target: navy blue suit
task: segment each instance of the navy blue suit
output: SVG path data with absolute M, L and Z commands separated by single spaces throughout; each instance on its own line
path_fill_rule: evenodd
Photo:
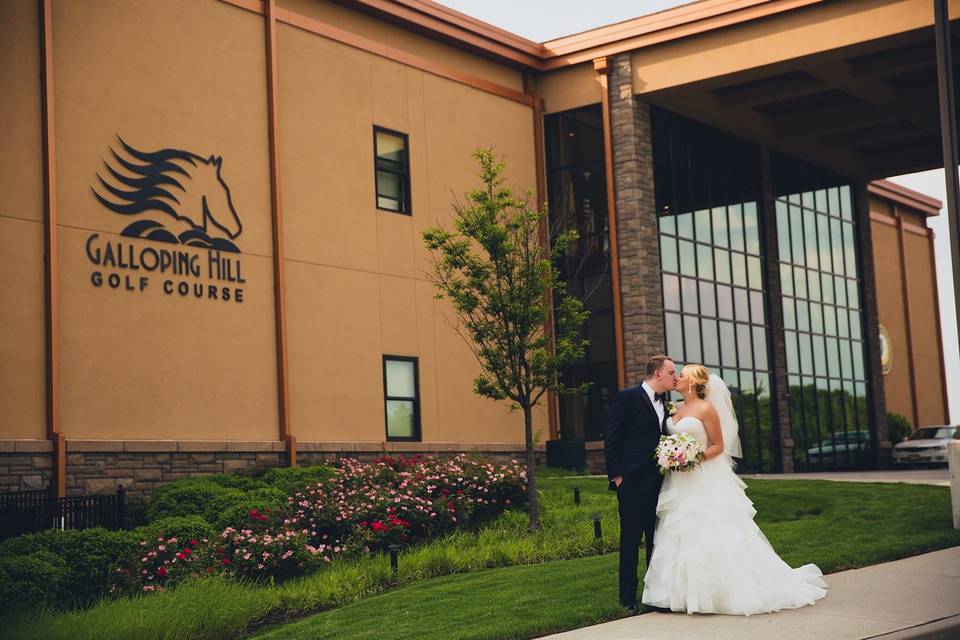
M 619 594 L 621 604 L 636 603 L 638 586 L 637 569 L 641 538 L 645 541 L 647 567 L 652 554 L 657 502 L 663 478 L 659 473 L 654 456 L 661 434 L 665 433 L 666 411 L 663 423 L 659 422 L 656 410 L 646 391 L 640 385 L 622 390 L 614 397 L 608 413 L 608 421 L 604 439 L 604 448 L 607 473 L 611 489 L 617 491 L 621 532 L 620 537 Z M 623 477 L 619 488 L 612 482 L 615 477 Z

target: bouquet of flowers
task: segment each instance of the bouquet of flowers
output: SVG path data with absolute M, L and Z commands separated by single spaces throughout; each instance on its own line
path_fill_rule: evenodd
M 655 453 L 655 458 L 661 474 L 665 475 L 672 471 L 688 471 L 698 466 L 705 458 L 705 453 L 702 445 L 690 434 L 682 432 L 668 436 L 661 436 L 660 441 Z

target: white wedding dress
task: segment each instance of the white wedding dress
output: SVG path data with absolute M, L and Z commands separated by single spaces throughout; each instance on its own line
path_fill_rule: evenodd
M 735 474 L 729 456 L 721 455 L 706 461 L 692 471 L 668 473 L 659 496 L 653 554 L 644 578 L 643 603 L 676 611 L 745 615 L 765 613 L 808 605 L 825 596 L 827 586 L 818 567 L 810 563 L 794 570 L 779 557 L 753 519 L 756 511 L 745 493 L 745 483 Z M 696 417 L 686 416 L 674 423 L 671 418 L 667 424 L 670 433 L 687 432 L 707 447 L 708 440 L 704 424 Z

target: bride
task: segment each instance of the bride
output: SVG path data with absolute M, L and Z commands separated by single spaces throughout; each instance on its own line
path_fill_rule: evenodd
M 682 408 L 666 422 L 669 433 L 687 432 L 704 446 L 706 458 L 699 466 L 689 471 L 668 473 L 659 496 L 653 554 L 645 575 L 642 602 L 653 607 L 691 613 L 711 613 L 748 615 L 806 606 L 825 596 L 827 586 L 818 567 L 810 563 L 794 570 L 778 556 L 753 520 L 756 511 L 744 490 L 746 486 L 734 473 L 732 456 L 741 457 L 737 422 L 727 388 L 723 381 L 702 365 L 687 365 L 682 370 L 675 389 L 685 397 Z

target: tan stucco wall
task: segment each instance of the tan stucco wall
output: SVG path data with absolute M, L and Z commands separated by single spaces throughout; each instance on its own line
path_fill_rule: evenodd
M 910 375 L 909 355 L 903 302 L 902 275 L 899 259 L 899 242 L 896 228 L 885 224 L 872 222 L 873 254 L 883 258 L 875 260 L 879 322 L 887 329 L 891 342 L 893 356 L 891 371 L 883 377 L 887 412 L 900 414 L 912 421 L 913 417 L 912 398 L 912 381 Z
M 269 441 L 279 436 L 267 116 L 264 16 L 218 0 L 126 0 L 122 2 L 53 1 L 55 139 L 59 227 L 61 427 L 68 440 Z M 473 149 L 491 144 L 508 159 L 510 184 L 523 189 L 536 185 L 531 107 L 370 54 L 282 23 L 278 27 L 279 130 L 292 430 L 299 441 L 382 442 L 385 438 L 382 355 L 418 356 L 423 441 L 428 442 L 523 442 L 522 417 L 471 392 L 477 366 L 469 349 L 444 320 L 444 304 L 434 300 L 421 232 L 436 221 L 452 225 L 452 198 L 477 185 Z M 3 85 L 15 99 L 0 104 L 0 115 L 15 133 L 0 163 L 0 185 L 11 195 L 0 207 L 0 315 L 5 331 L 0 339 L 0 356 L 19 365 L 0 367 L 0 438 L 44 438 L 43 217 L 36 2 L 17 2 L 0 7 L 3 55 Z M 213 280 L 207 275 L 208 250 L 120 236 L 127 224 L 140 217 L 174 222 L 157 211 L 129 217 L 108 210 L 93 194 L 112 159 L 110 147 L 123 154 L 117 136 L 145 153 L 170 148 L 196 153 L 200 169 L 211 155 L 223 157 L 220 173 L 244 229 L 235 241 L 242 253 L 221 255 L 239 260 L 245 281 L 243 303 L 163 293 L 163 281 L 238 286 Z M 375 209 L 372 128 L 375 123 L 410 135 L 413 216 L 399 215 Z M 519 72 L 401 31 L 336 6 L 321 14 L 466 73 L 521 87 Z M 123 246 L 181 251 L 200 260 L 201 277 L 184 277 L 92 263 L 86 248 L 94 233 L 93 249 Z M 128 275 L 135 290 L 94 285 L 92 273 Z M 184 179 L 184 202 L 196 193 L 198 181 Z M 138 290 L 141 275 L 150 278 L 145 290 Z M 537 426 L 547 430 L 542 411 Z
M 420 233 L 434 222 L 452 223 L 452 194 L 462 194 L 477 183 L 472 149 L 493 144 L 508 160 L 510 182 L 525 189 L 536 184 L 530 108 L 281 24 L 278 31 L 281 173 L 283 185 L 292 422 L 299 440 L 384 441 L 382 355 L 415 356 L 419 358 L 422 439 L 426 442 L 522 442 L 522 419 L 499 405 L 472 395 L 472 381 L 478 370 L 471 352 L 446 324 L 426 273 L 430 266 Z M 411 170 L 412 217 L 378 210 L 374 203 L 373 125 L 408 133 Z
M 120 13 L 117 4 L 61 0 L 53 6 L 58 199 L 60 216 L 62 430 L 68 438 L 275 439 L 278 431 L 273 315 L 264 32 L 262 17 L 221 2 L 126 0 Z M 96 268 L 86 257 L 85 242 L 91 233 L 100 233 L 100 242 L 119 239 L 118 234 L 130 220 L 105 208 L 90 193 L 118 136 L 145 152 L 174 147 L 204 156 L 223 156 L 221 177 L 228 186 L 244 231 L 237 241 L 246 284 L 243 304 L 163 294 L 160 286 L 166 277 L 155 271 L 145 292 L 93 286 L 89 277 Z M 207 250 L 125 239 L 131 245 L 182 249 L 207 261 Z M 138 277 L 141 273 L 107 267 L 100 270 Z
M 0 419 L 0 438 L 43 438 L 46 434 L 44 339 L 43 191 L 40 112 L 39 12 L 37 2 L 20 1 L 0 3 L 0 117 L 4 127 L 0 157 L 0 263 Z
M 547 114 L 560 112 L 602 102 L 602 88 L 599 75 L 594 69 L 592 63 L 585 63 L 571 67 L 545 73 L 538 77 L 537 84 L 544 102 L 544 109 Z
M 912 328 L 918 387 L 917 391 L 920 426 L 944 424 L 948 419 L 944 411 L 944 394 L 942 376 L 942 350 L 937 329 L 937 318 L 939 311 L 935 295 L 931 259 L 932 244 L 928 238 L 909 233 L 905 237 Z
M 470 53 L 406 29 L 351 10 L 328 0 L 278 0 L 278 7 L 335 26 L 339 29 L 442 64 L 464 73 L 488 80 L 521 92 L 523 88 L 522 73 L 512 68 Z
M 880 323 L 886 327 L 892 341 L 893 357 L 891 372 L 884 377 L 887 410 L 902 415 L 913 422 L 913 395 L 918 399 L 919 426 L 942 424 L 946 420 L 942 374 L 942 347 L 939 341 L 935 281 L 931 258 L 933 247 L 930 238 L 908 231 L 904 232 L 906 273 L 901 269 L 899 235 L 896 227 L 873 221 L 872 230 L 874 255 L 881 258 L 875 261 Z M 926 227 L 926 217 L 901 205 L 895 207 L 887 200 L 871 196 L 870 203 L 871 212 L 886 216 L 901 215 L 906 224 Z M 910 354 L 906 322 L 907 308 L 910 313 L 911 330 L 914 346 L 913 360 L 917 385 L 915 390 L 910 368 Z M 910 299 L 905 305 L 903 286 L 906 277 Z

